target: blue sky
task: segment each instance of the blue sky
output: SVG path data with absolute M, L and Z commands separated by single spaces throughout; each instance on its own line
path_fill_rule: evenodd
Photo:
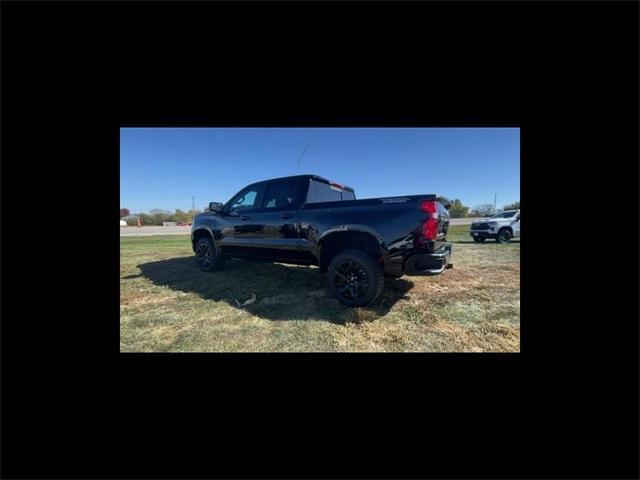
M 520 152 L 519 129 L 514 128 L 122 128 L 120 134 L 120 186 L 121 208 L 128 208 L 134 213 L 159 208 L 173 211 L 177 208 L 189 210 L 194 196 L 197 209 L 202 210 L 209 201 L 225 202 L 242 187 L 254 181 L 297 174 L 296 164 L 305 146 L 309 145 L 300 163 L 300 174 L 313 173 L 353 187 L 358 198 L 434 193 L 450 198 L 459 198 L 468 206 L 492 203 L 497 193 L 497 207 L 519 200 Z

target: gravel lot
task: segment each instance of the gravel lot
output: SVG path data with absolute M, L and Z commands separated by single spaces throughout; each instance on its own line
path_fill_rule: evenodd
M 168 235 L 190 234 L 191 226 L 147 226 L 141 227 L 129 226 L 127 227 L 120 227 L 120 237 L 137 236 Z

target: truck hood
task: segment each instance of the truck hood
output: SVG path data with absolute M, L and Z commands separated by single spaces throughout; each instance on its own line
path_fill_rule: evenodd
M 514 222 L 514 218 L 487 218 L 485 219 L 479 220 L 472 222 L 472 226 L 473 225 L 484 223 L 510 224 Z

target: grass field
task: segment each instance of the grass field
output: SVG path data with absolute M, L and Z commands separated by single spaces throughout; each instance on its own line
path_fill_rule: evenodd
M 518 352 L 520 347 L 520 242 L 503 245 L 488 241 L 484 244 L 474 244 L 468 235 L 468 226 L 450 226 L 449 240 L 454 242 L 453 268 L 437 276 L 387 279 L 381 300 L 373 307 L 352 309 L 343 306 L 327 293 L 323 285 L 324 279 L 317 268 L 236 260 L 229 261 L 225 270 L 214 273 L 202 273 L 197 267 L 188 236 L 121 237 L 120 272 L 120 348 L 122 352 L 240 352 L 416 351 L 421 352 Z M 237 306 L 253 295 L 257 296 L 255 303 L 243 307 Z

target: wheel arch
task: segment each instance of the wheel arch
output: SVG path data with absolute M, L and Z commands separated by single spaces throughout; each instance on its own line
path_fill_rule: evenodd
M 372 255 L 377 261 L 381 262 L 387 251 L 386 246 L 384 241 L 377 232 L 365 226 L 351 225 L 344 225 L 328 230 L 322 235 L 318 241 L 318 262 L 321 272 L 326 272 L 331 261 L 336 255 L 343 251 L 353 249 L 365 251 Z
M 208 228 L 203 226 L 194 230 L 191 235 L 192 250 L 195 252 L 195 246 L 197 242 L 200 238 L 207 237 L 211 239 L 216 249 L 218 248 L 217 244 L 214 237 L 213 232 Z

